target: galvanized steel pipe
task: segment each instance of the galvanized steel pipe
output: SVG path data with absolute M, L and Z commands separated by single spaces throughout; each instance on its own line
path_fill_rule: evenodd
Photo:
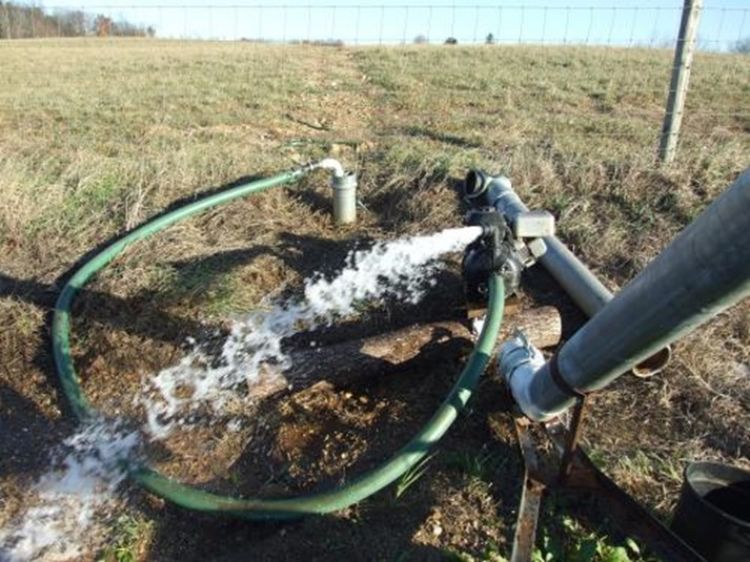
M 332 177 L 331 184 L 333 191 L 333 214 L 335 224 L 340 225 L 354 223 L 356 220 L 356 196 L 357 180 L 356 176 L 353 172 L 340 176 L 336 176 Z
M 601 389 L 637 364 L 677 339 L 687 334 L 725 309 L 750 295 L 750 169 L 748 169 L 629 284 L 560 349 L 555 363 L 549 361 L 530 378 L 524 393 L 531 405 L 526 414 L 539 421 L 557 416 L 574 403 L 575 397 L 570 391 L 585 393 Z
M 584 263 L 575 256 L 566 245 L 555 236 L 546 236 L 542 238 L 545 248 L 544 253 L 537 256 L 537 260 L 557 282 L 584 313 L 590 318 L 599 312 L 614 296 Z M 511 222 L 520 214 L 528 212 L 528 208 L 513 189 L 510 180 L 504 176 L 492 176 L 480 170 L 472 170 L 467 174 L 464 184 L 464 196 L 468 201 L 486 206 L 493 207 Z M 667 345 L 633 367 L 633 373 L 640 377 L 648 377 L 661 371 L 671 359 L 671 350 Z
M 334 223 L 337 225 L 344 225 L 356 222 L 356 210 L 357 198 L 356 200 L 357 178 L 354 172 L 346 173 L 342 165 L 338 160 L 331 158 L 326 158 L 317 163 L 312 165 L 312 169 L 325 169 L 331 172 L 331 180 L 330 184 L 333 191 L 333 211 Z

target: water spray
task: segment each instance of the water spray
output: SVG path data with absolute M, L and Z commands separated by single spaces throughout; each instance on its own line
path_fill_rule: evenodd
M 184 484 L 160 474 L 138 460 L 129 461 L 128 470 L 130 477 L 150 491 L 186 508 L 254 519 L 286 519 L 338 510 L 361 500 L 388 485 L 420 461 L 448 429 L 470 397 L 473 389 L 491 357 L 499 331 L 504 307 L 504 283 L 499 273 L 492 271 L 487 282 L 488 312 L 474 349 L 448 396 L 432 417 L 413 439 L 386 462 L 355 480 L 336 489 L 295 498 L 263 499 L 243 498 L 218 495 Z M 71 307 L 77 293 L 87 282 L 131 244 L 148 237 L 179 221 L 221 204 L 275 187 L 293 183 L 311 171 L 321 168 L 332 170 L 334 178 L 347 177 L 342 168 L 335 160 L 327 160 L 264 179 L 241 185 L 174 210 L 137 228 L 102 250 L 77 270 L 63 288 L 56 304 L 52 330 L 54 358 L 63 389 L 76 415 L 83 420 L 89 419 L 96 414 L 84 395 L 72 359 L 70 346 Z M 466 244 L 483 231 L 474 226 L 462 230 L 463 235 L 469 235 Z

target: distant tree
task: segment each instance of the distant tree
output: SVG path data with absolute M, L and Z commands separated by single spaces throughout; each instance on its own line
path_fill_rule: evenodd
M 425 35 L 421 34 L 420 34 L 416 36 L 415 37 L 413 41 L 416 44 L 424 44 L 428 43 L 428 39 Z
M 112 30 L 112 21 L 109 17 L 99 14 L 95 19 L 94 24 L 96 35 L 100 37 L 106 37 L 110 35 Z
M 43 11 L 40 7 L 16 3 L 4 2 L 0 1 L 0 38 L 19 38 L 42 37 L 48 35 L 49 27 L 47 19 Z
M 737 41 L 732 45 L 731 50 L 732 52 L 746 54 L 750 54 L 750 37 Z
M 87 34 L 86 15 L 81 10 L 58 10 L 55 15 L 59 23 L 60 34 L 65 37 L 85 36 Z
M 12 2 L 0 0 L 0 39 L 15 39 L 37 37 L 60 37 L 125 35 L 136 36 L 152 36 L 155 31 L 151 28 L 131 24 L 127 21 L 113 22 L 111 18 L 82 11 L 63 8 L 48 10 L 28 2 Z
M 491 45 L 495 43 L 495 39 L 493 33 L 488 33 L 488 34 L 485 39 L 485 44 Z
M 131 23 L 124 19 L 120 19 L 119 21 L 112 23 L 111 31 L 114 36 L 127 37 L 143 37 L 147 35 L 146 29 L 141 26 L 138 26 Z
M 450 37 L 445 40 L 445 44 L 448 45 L 454 45 L 458 44 L 458 40 L 457 39 L 453 37 Z

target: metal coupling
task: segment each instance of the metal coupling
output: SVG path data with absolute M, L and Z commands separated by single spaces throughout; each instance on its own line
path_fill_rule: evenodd
M 523 332 L 517 331 L 512 338 L 503 343 L 498 354 L 497 361 L 499 371 L 508 386 L 515 401 L 522 412 L 533 419 L 540 419 L 544 418 L 544 412 L 538 411 L 530 399 L 529 391 L 533 377 L 537 371 L 545 365 L 545 360 L 541 351 L 531 344 Z

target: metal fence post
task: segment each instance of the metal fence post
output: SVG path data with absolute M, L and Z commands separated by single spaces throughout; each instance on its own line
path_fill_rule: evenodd
M 665 115 L 660 142 L 659 157 L 662 163 L 669 164 L 674 159 L 688 86 L 700 13 L 704 0 L 685 0 L 683 9 L 679 35 L 676 45 L 672 74 Z

